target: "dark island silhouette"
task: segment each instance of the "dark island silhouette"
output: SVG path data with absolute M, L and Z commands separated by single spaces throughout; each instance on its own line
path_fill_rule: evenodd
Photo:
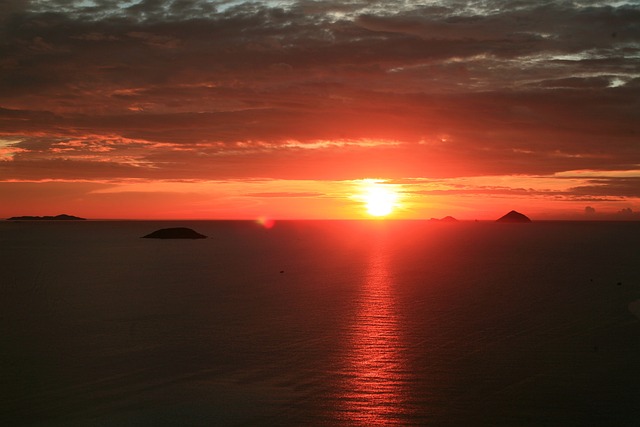
M 58 221 L 59 220 L 67 221 L 71 220 L 75 221 L 80 220 L 87 220 L 84 218 L 78 217 L 71 215 L 63 214 L 53 216 L 21 216 L 11 217 L 6 220 L 19 221 L 26 221 L 43 220 L 47 221 L 54 220 Z
M 168 239 L 203 239 L 208 237 L 199 233 L 198 233 L 192 229 L 183 227 L 177 227 L 171 228 L 160 229 L 142 237 L 143 238 Z
M 446 216 L 440 219 L 436 218 L 432 218 L 428 221 L 435 222 L 443 222 L 450 223 L 457 222 L 459 221 L 455 218 L 451 216 Z
M 529 223 L 533 221 L 525 215 L 514 210 L 513 210 L 508 213 L 500 218 L 496 220 L 496 222 L 505 223 Z

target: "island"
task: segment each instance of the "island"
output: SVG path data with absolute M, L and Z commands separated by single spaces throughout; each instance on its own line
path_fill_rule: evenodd
M 505 223 L 532 223 L 531 219 L 525 215 L 514 210 L 513 210 L 496 220 L 496 222 Z
M 63 214 L 53 216 L 19 216 L 7 218 L 7 220 L 14 221 L 35 221 L 33 220 L 42 221 L 52 221 L 50 220 L 58 221 L 62 220 L 63 221 L 72 221 L 87 220 L 84 218 L 78 217 L 71 215 Z
M 457 222 L 459 221 L 455 218 L 451 216 L 446 216 L 440 219 L 436 218 L 432 218 L 428 221 L 433 222 L 443 222 L 450 223 Z
M 197 232 L 192 229 L 183 227 L 176 227 L 174 228 L 170 228 L 160 229 L 142 237 L 143 238 L 166 239 L 203 239 L 208 237 Z

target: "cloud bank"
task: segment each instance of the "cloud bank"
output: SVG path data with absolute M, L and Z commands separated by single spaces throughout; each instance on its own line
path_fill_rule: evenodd
M 397 2 L 365 1 L 302 1 L 255 2 L 186 0 L 86 1 L 62 0 L 43 1 L 9 0 L 0 5 L 0 180 L 216 180 L 245 179 L 346 180 L 373 177 L 392 179 L 434 179 L 500 175 L 551 176 L 577 170 L 610 171 L 612 176 L 573 189 L 575 197 L 638 197 L 635 185 L 621 176 L 640 171 L 640 6 L 633 3 L 598 1 L 518 2 L 498 1 Z

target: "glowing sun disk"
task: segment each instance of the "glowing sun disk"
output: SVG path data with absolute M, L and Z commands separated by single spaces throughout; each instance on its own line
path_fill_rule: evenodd
M 370 189 L 364 197 L 366 202 L 367 211 L 370 215 L 379 217 L 389 215 L 393 210 L 397 196 L 393 191 L 379 187 L 375 187 Z

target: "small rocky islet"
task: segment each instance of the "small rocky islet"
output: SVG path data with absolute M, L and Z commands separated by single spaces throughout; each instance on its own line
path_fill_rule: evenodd
M 201 234 L 190 228 L 182 227 L 174 227 L 172 228 L 166 228 L 157 230 L 153 232 L 142 237 L 142 238 L 159 239 L 204 239 L 208 237 Z

